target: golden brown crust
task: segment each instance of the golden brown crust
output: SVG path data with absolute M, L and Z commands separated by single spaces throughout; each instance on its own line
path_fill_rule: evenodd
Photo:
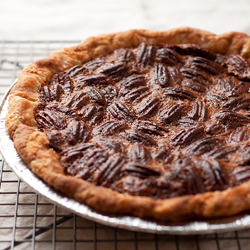
M 88 61 L 103 53 L 110 53 L 121 47 L 137 47 L 141 42 L 152 43 L 163 43 L 176 44 L 191 43 L 200 45 L 207 49 L 220 54 L 236 53 L 248 58 L 250 57 L 250 37 L 242 33 L 233 32 L 217 36 L 208 32 L 190 28 L 177 28 L 164 32 L 159 32 L 143 30 L 136 30 L 92 37 L 75 47 L 62 49 L 43 59 L 35 62 L 26 67 L 20 74 L 18 82 L 13 88 L 9 96 L 9 111 L 6 117 L 6 127 L 18 152 L 31 170 L 48 184 L 61 191 L 66 195 L 101 212 L 126 214 L 163 221 L 171 221 L 186 220 L 201 218 L 209 218 L 221 216 L 227 216 L 239 213 L 250 208 L 250 183 L 245 183 L 239 186 L 225 190 L 162 200 L 154 200 L 150 198 L 133 196 L 122 194 L 107 188 L 95 186 L 81 179 L 65 175 L 58 156 L 50 147 L 46 135 L 38 131 L 34 115 L 38 104 L 39 88 L 48 83 L 52 76 L 71 67 Z

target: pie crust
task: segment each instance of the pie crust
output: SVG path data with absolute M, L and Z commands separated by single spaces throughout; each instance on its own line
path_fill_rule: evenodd
M 148 44 L 196 44 L 217 54 L 238 54 L 248 59 L 250 55 L 250 37 L 246 34 L 235 32 L 220 35 L 216 35 L 205 31 L 184 27 L 161 32 L 142 30 L 134 30 L 88 38 L 75 47 L 60 49 L 46 58 L 35 62 L 24 68 L 9 95 L 9 102 L 8 113 L 6 117 L 6 127 L 9 134 L 14 141 L 14 145 L 23 160 L 32 171 L 49 185 L 67 196 L 87 205 L 95 210 L 103 213 L 131 215 L 146 219 L 150 219 L 163 222 L 213 218 L 217 217 L 234 215 L 250 209 L 250 182 L 245 182 L 238 186 L 221 191 L 209 192 L 193 195 L 156 200 L 148 197 L 134 196 L 118 192 L 108 188 L 92 184 L 79 178 L 65 175 L 59 155 L 49 147 L 49 141 L 46 135 L 38 130 L 35 115 L 39 102 L 39 92 L 42 87 L 48 84 L 51 78 L 57 73 L 62 72 L 76 65 L 81 65 L 93 59 L 102 54 L 108 54 L 119 48 L 133 48 L 144 42 Z

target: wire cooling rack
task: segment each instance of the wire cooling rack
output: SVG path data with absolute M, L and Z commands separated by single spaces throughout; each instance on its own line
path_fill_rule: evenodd
M 0 157 L 0 250 L 17 249 L 74 249 L 97 250 L 101 249 L 120 250 L 134 249 L 137 250 L 159 250 L 163 249 L 172 250 L 190 249 L 195 250 L 211 250 L 215 249 L 240 250 L 246 250 L 250 249 L 250 230 L 237 231 L 220 234 L 194 235 L 188 236 L 166 235 L 161 235 L 127 231 L 120 229 L 105 226 L 82 218 L 56 205 L 52 204 L 42 196 L 34 192 L 28 185 L 21 181 Z M 81 41 L 0 41 L 0 100 L 9 87 L 18 76 L 23 67 L 35 60 L 43 58 L 55 50 L 67 46 L 71 46 L 79 43 Z

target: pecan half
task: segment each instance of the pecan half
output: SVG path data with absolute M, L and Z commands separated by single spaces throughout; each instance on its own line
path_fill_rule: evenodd
M 96 88 L 92 87 L 87 93 L 92 100 L 97 103 L 103 106 L 107 105 L 106 104 L 106 100 L 104 96 L 101 91 Z
M 65 72 L 61 72 L 52 77 L 52 79 L 51 79 L 49 84 L 52 85 L 58 84 L 62 86 L 66 94 L 67 93 L 71 93 L 72 84 L 70 79 L 68 75 L 69 74 L 63 73 Z
M 118 102 L 114 102 L 111 106 L 110 105 L 107 109 L 110 114 L 116 119 L 121 120 L 130 120 L 134 119 L 134 114 L 132 108 L 127 105 L 127 104 L 120 102 L 116 101 Z
M 129 151 L 131 160 L 137 162 L 145 163 L 151 160 L 152 159 L 151 156 L 150 151 L 144 146 L 138 143 L 136 143 L 131 146 Z
M 183 63 L 183 61 L 180 55 L 173 50 L 170 49 L 170 48 L 164 47 L 166 48 L 161 48 L 157 50 L 157 59 L 161 60 L 159 61 L 166 64 L 170 66 L 175 66 Z
M 141 118 L 145 118 L 153 116 L 157 111 L 160 105 L 160 100 L 156 97 L 150 97 L 146 99 L 139 105 L 137 112 L 138 114 Z
M 249 124 L 250 122 L 250 118 L 242 114 L 232 111 L 221 111 L 217 113 L 213 116 L 220 122 L 227 123 L 236 125 L 240 125 Z
M 116 133 L 118 133 L 125 130 L 125 123 L 123 123 L 115 121 L 110 120 L 110 121 L 105 122 L 98 126 L 93 130 L 93 134 L 96 135 L 112 135 Z
M 170 78 L 168 70 L 164 65 L 160 64 L 159 64 L 155 66 L 151 72 L 151 81 L 152 83 L 160 86 L 164 88 L 165 87 L 169 86 L 170 82 Z
M 174 146 L 180 145 L 185 146 L 189 145 L 191 143 L 196 140 L 200 138 L 204 135 L 204 128 L 202 127 L 194 127 L 196 128 L 191 128 L 187 130 L 182 130 L 178 133 L 171 139 Z
M 138 48 L 136 58 L 137 63 L 143 66 L 150 65 L 154 62 L 156 53 L 156 48 L 152 45 L 147 46 L 146 43 L 142 43 Z
M 126 78 L 118 83 L 118 86 L 123 87 L 127 89 L 131 89 L 137 87 L 145 85 L 147 79 L 144 77 L 145 76 L 139 75 L 134 74 Z
M 163 95 L 166 97 L 168 97 L 181 100 L 192 100 L 197 98 L 197 96 L 194 92 L 184 89 L 177 87 L 175 88 L 166 88 Z
M 206 72 L 213 75 L 217 75 L 221 72 L 223 71 L 223 67 L 219 64 L 215 62 L 208 60 L 204 58 L 198 57 L 194 57 L 190 59 L 189 63 L 192 69 L 193 67 L 196 68 L 197 68 Z
M 127 130 L 123 135 L 125 138 L 131 142 L 137 143 L 135 142 L 137 142 L 142 144 L 146 146 L 149 146 L 156 145 L 156 143 L 154 139 L 148 135 L 146 135 L 138 130 L 136 130 L 130 129 L 132 130 Z
M 87 103 L 89 99 L 89 98 L 84 91 L 81 91 L 77 92 L 73 94 L 66 99 L 66 101 L 64 105 L 67 107 L 69 107 L 73 109 L 74 110 L 76 110 L 80 108 L 86 104 L 87 104 Z
M 153 176 L 159 176 L 160 174 L 158 170 L 149 167 L 149 166 L 134 162 L 131 162 L 122 167 L 122 171 L 130 175 L 135 176 L 141 178 L 147 178 Z
M 126 73 L 128 69 L 128 68 L 125 63 L 118 63 L 120 64 L 106 66 L 106 67 L 103 68 L 98 72 L 106 75 L 109 77 L 114 78 L 119 78 L 123 77 Z
M 185 103 L 178 103 L 163 109 L 160 114 L 159 116 L 159 120 L 164 123 L 171 123 L 175 121 L 179 120 L 180 116 L 181 117 L 183 109 L 186 107 Z

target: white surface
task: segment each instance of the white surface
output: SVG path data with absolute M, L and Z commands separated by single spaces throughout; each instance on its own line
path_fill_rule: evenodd
M 231 31 L 239 31 L 244 32 L 250 35 L 250 0 L 152 0 L 82 0 L 37 0 L 33 1 L 27 0 L 0 0 L 0 39 L 13 40 L 22 40 L 84 39 L 88 37 L 102 33 L 107 33 L 131 29 L 167 30 L 175 27 L 186 26 L 203 29 L 218 34 Z

